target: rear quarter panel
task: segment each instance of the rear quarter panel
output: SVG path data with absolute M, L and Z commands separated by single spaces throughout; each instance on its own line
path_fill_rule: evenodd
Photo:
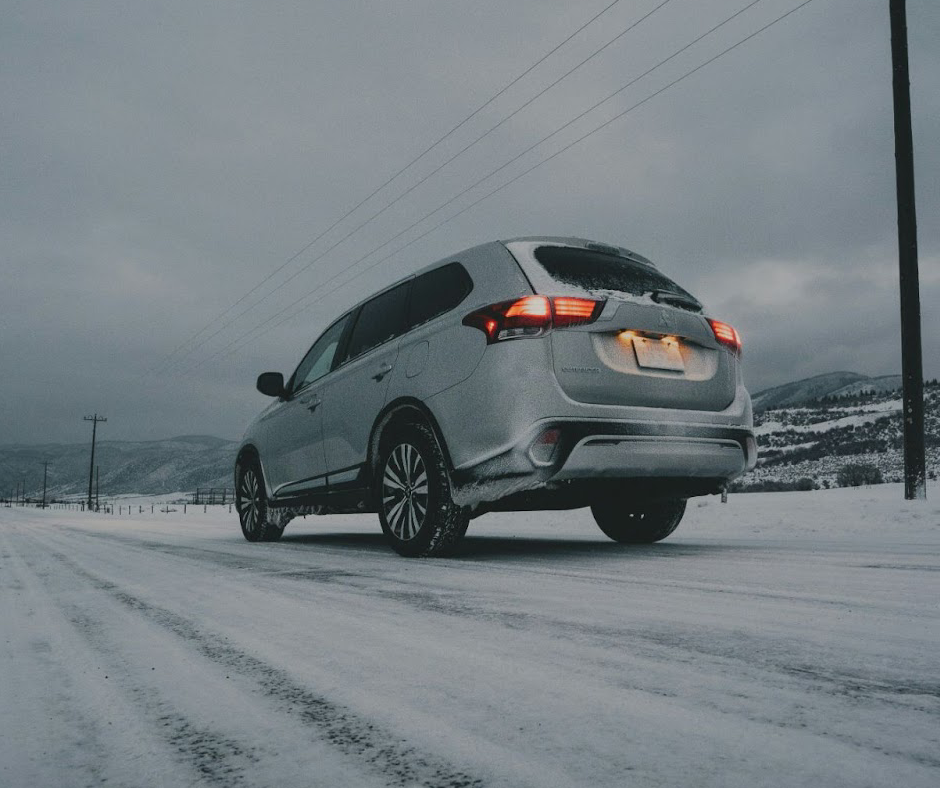
M 473 288 L 464 301 L 451 311 L 409 332 L 402 337 L 399 356 L 389 389 L 389 402 L 404 397 L 414 397 L 428 404 L 429 398 L 466 380 L 474 373 L 487 348 L 485 337 L 480 330 L 462 325 L 462 320 L 469 313 L 485 305 L 532 293 L 531 289 L 515 261 L 501 243 L 491 243 L 459 253 L 440 262 L 460 262 L 473 280 Z

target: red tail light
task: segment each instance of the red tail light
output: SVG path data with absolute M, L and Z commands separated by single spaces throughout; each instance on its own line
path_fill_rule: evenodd
M 548 297 L 540 295 L 531 295 L 515 300 L 497 303 L 478 310 L 466 316 L 463 321 L 464 325 L 478 328 L 486 334 L 488 343 L 492 343 L 506 339 L 539 336 L 554 328 L 562 328 L 594 322 L 603 309 L 604 301 L 574 297 Z
M 574 325 L 590 323 L 595 320 L 603 306 L 603 302 L 583 298 L 571 297 L 556 297 L 552 299 L 554 310 L 554 327 L 559 328 Z
M 734 351 L 736 353 L 740 353 L 742 346 L 740 335 L 733 327 L 720 321 L 709 319 L 708 321 L 718 342 Z

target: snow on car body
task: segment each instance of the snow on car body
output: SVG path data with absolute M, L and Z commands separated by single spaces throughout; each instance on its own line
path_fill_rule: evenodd
M 340 316 L 315 342 L 286 384 L 279 373 L 264 373 L 257 388 L 276 399 L 247 429 L 236 463 L 236 491 L 243 532 L 250 541 L 278 539 L 288 519 L 296 513 L 377 511 L 390 545 L 404 555 L 444 554 L 455 548 L 472 517 L 493 510 L 591 508 L 603 532 L 620 541 L 651 542 L 665 537 L 677 526 L 689 497 L 717 492 L 757 462 L 750 398 L 742 382 L 739 336 L 731 326 L 705 317 L 700 303 L 646 259 L 628 250 L 580 239 L 544 237 L 487 243 L 448 257 L 377 293 Z

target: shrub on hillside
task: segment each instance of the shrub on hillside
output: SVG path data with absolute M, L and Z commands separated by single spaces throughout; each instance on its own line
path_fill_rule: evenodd
M 837 478 L 838 485 L 842 487 L 856 487 L 865 485 L 880 484 L 884 481 L 881 471 L 873 465 L 868 463 L 847 463 L 839 470 Z
M 786 481 L 775 479 L 767 479 L 746 483 L 738 481 L 731 484 L 730 491 L 747 493 L 756 492 L 809 491 L 819 489 L 819 485 L 812 479 L 808 477 L 803 477 L 793 481 Z

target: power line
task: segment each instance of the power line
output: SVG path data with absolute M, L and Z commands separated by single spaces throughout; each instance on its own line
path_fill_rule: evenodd
M 501 191 L 534 170 L 550 161 L 599 131 L 633 111 L 649 101 L 768 29 L 810 3 L 813 0 L 804 1 L 744 38 L 684 74 L 630 107 L 614 116 L 585 134 L 569 143 L 554 153 L 525 170 L 466 206 L 456 213 L 438 223 L 417 237 L 397 248 L 396 250 L 340 283 L 335 287 L 281 319 L 238 347 L 233 346 L 270 322 L 295 305 L 313 295 L 313 291 L 298 299 L 259 325 L 245 333 L 198 363 L 186 369 L 188 371 L 218 356 L 227 357 L 254 340 L 276 328 L 345 285 L 379 265 L 495 194 Z M 352 264 L 357 265 L 393 240 L 406 232 L 455 199 L 473 188 L 472 185 L 443 205 L 426 215 L 394 237 Z M 499 170 L 495 170 L 475 184 L 480 183 Z M 323 284 L 326 284 L 339 276 L 340 272 Z M 751 2 L 743 11 L 755 3 Z
M 197 332 L 175 348 L 170 353 L 154 370 L 170 361 L 180 350 L 210 328 L 213 324 L 239 305 L 331 231 L 433 150 L 446 140 L 530 73 L 620 1 L 613 0 L 526 69 L 416 156 L 299 250 L 226 309 Z
M 536 100 L 643 22 L 672 0 L 662 0 L 654 8 L 629 25 L 561 76 L 476 138 L 366 219 L 354 227 L 338 240 L 310 260 L 281 283 L 224 323 L 214 332 L 199 342 L 183 354 L 183 358 L 187 357 L 210 341 L 237 320 L 255 308 L 307 270 L 324 257 L 426 182 L 445 167 L 459 157 Z
M 812 1 L 803 2 L 671 82 L 563 147 L 548 157 L 530 167 L 468 205 L 456 213 L 400 247 L 390 254 L 355 274 L 245 342 L 247 344 L 272 330 L 350 282 L 457 217 L 484 200 L 504 189 L 533 170 L 541 166 L 672 87 L 778 23 Z M 525 154 L 635 82 L 733 19 L 761 0 L 753 0 L 749 4 L 656 65 L 630 83 L 601 101 L 473 184 L 352 264 L 356 266 L 376 252 L 445 207 Z M 185 371 L 189 371 L 202 363 L 223 354 L 230 355 L 244 345 L 233 347 L 315 293 L 311 291 L 297 299 L 286 307 L 193 366 L 187 367 Z M 324 287 L 344 272 L 339 272 L 319 286 Z

